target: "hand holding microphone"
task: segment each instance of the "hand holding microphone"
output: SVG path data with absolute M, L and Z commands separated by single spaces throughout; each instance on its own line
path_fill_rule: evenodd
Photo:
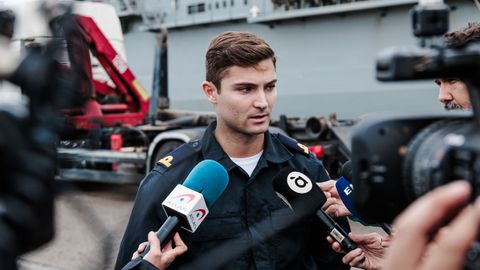
M 336 185 L 337 181 L 333 180 L 322 182 L 317 183 L 318 187 L 324 192 L 327 198 L 326 203 L 321 208 L 329 215 L 333 217 L 344 217 L 349 216 L 352 214 L 342 201 L 340 196 L 337 190 Z
M 168 218 L 156 233 L 162 248 L 172 237 L 175 232 L 181 227 L 193 233 L 198 227 L 208 214 L 208 210 L 224 191 L 228 184 L 228 174 L 224 167 L 217 162 L 212 160 L 204 160 L 195 166 L 189 174 L 182 185 L 177 185 L 173 191 L 169 194 L 162 204 Z M 141 255 L 143 256 L 149 252 L 149 246 Z
M 384 254 L 386 250 L 385 247 L 389 246 L 389 240 L 388 240 L 377 233 L 364 234 L 364 235 L 359 234 L 349 233 L 349 237 L 360 247 L 356 249 L 345 254 L 342 259 L 342 262 L 352 267 L 355 267 L 367 270 L 373 270 L 382 269 L 384 261 Z M 332 245 L 332 249 L 338 253 L 346 253 L 342 249 L 339 243 L 337 243 L 332 237 L 327 237 L 327 239 Z
M 155 234 L 152 230 L 148 235 L 148 242 L 141 243 L 137 250 L 132 257 L 132 260 L 136 260 L 149 244 L 151 247 L 150 251 L 145 255 L 143 259 L 147 261 L 158 269 L 163 270 L 167 268 L 175 259 L 177 257 L 185 253 L 188 249 L 178 233 L 174 233 L 173 240 L 168 242 L 163 249 L 160 246 L 160 242 Z
M 170 255 L 178 256 L 187 250 L 172 248 L 171 240 L 173 236 L 181 227 L 193 233 L 207 216 L 209 212 L 208 210 L 226 189 L 229 179 L 228 174 L 224 167 L 216 161 L 210 160 L 203 160 L 194 167 L 185 180 L 182 185 L 177 185 L 162 203 L 164 210 L 167 215 L 167 219 L 155 234 L 157 239 L 152 238 L 152 233 L 149 233 L 149 242 L 155 245 L 155 250 L 150 251 L 150 245 L 143 243 L 139 246 L 137 252 L 133 254 L 134 260 L 138 257 L 136 253 L 141 253 L 138 255 L 151 263 L 154 260 L 160 260 L 163 266 L 172 256 L 162 254 L 162 249 Z M 141 261 L 133 260 L 126 265 L 121 269 L 132 269 Z M 179 236 L 173 239 L 175 244 L 185 245 Z
M 342 259 L 343 262 L 351 266 L 369 270 L 380 269 L 383 264 L 385 251 L 389 244 L 390 236 L 384 237 L 376 233 L 363 235 L 359 235 L 350 233 L 349 236 L 360 248 L 349 252 L 345 250 L 342 250 L 341 246 L 331 238 L 326 238 L 332 245 L 332 249 L 340 253 L 346 252 L 346 255 Z M 336 181 L 332 181 L 334 185 L 333 189 L 335 190 L 334 194 L 338 195 L 343 204 L 355 219 L 361 222 L 359 214 L 353 206 L 352 196 L 353 194 L 353 186 L 348 179 L 352 179 L 352 169 L 351 162 L 349 161 L 343 165 L 341 172 L 341 177 Z M 389 224 L 384 223 L 379 225 L 390 235 L 391 233 L 391 228 Z
M 354 188 L 351 182 L 353 171 L 351 161 L 347 161 L 342 167 L 341 172 L 341 176 L 335 183 L 335 188 L 339 198 L 342 202 L 344 207 L 346 207 L 351 214 L 353 219 L 360 222 L 365 225 L 369 226 L 373 225 L 374 226 L 380 226 L 388 235 L 392 235 L 392 229 L 391 225 L 387 223 L 371 224 L 367 224 L 361 216 L 356 210 L 353 205 Z
M 347 233 L 327 214 L 321 209 L 322 205 L 327 201 L 327 199 L 321 190 L 317 188 L 307 176 L 301 173 L 288 168 L 283 168 L 274 179 L 272 183 L 274 189 L 282 200 L 298 215 L 303 216 L 307 216 L 313 213 L 318 217 L 328 234 L 338 242 L 344 251 L 350 251 L 357 248 L 356 244 L 349 238 Z

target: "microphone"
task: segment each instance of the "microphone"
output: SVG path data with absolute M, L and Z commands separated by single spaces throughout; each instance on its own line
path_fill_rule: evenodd
M 357 244 L 348 237 L 348 233 L 342 228 L 329 216 L 320 208 L 327 200 L 323 192 L 305 175 L 290 168 L 284 168 L 277 174 L 273 180 L 272 185 L 277 194 L 295 213 L 303 217 L 315 212 L 318 217 L 330 236 L 337 241 L 345 252 L 351 251 L 357 248 Z
M 341 169 L 341 177 L 337 180 L 335 185 L 341 199 L 345 206 L 350 212 L 355 219 L 365 225 L 369 225 L 360 218 L 361 216 L 356 210 L 353 205 L 353 192 L 354 188 L 349 179 L 353 179 L 352 178 L 353 173 L 352 164 L 350 160 L 345 162 Z M 387 223 L 381 223 L 377 224 L 388 234 L 391 235 L 392 231 L 391 225 Z
M 345 206 L 350 212 L 354 216 L 358 218 L 360 216 L 356 210 L 353 206 L 353 198 L 352 200 L 353 192 L 353 186 L 349 179 L 352 179 L 352 168 L 351 161 L 346 161 L 342 167 L 340 173 L 341 177 L 337 180 L 335 185 L 341 199 Z
M 222 165 L 215 161 L 211 160 L 203 160 L 194 167 L 185 180 L 182 185 L 177 185 L 162 203 L 163 208 L 168 217 L 156 233 L 162 248 L 172 238 L 174 233 L 181 227 L 190 232 L 195 232 L 198 227 L 209 213 L 208 209 L 210 208 L 225 190 L 229 181 L 228 173 Z M 141 255 L 142 257 L 148 253 L 150 247 L 148 246 Z

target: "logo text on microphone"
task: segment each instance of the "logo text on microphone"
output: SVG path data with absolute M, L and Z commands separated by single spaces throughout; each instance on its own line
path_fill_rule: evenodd
M 164 201 L 162 205 L 167 215 L 175 215 L 181 218 L 181 226 L 185 229 L 191 232 L 195 232 L 195 231 L 204 219 L 209 212 L 202 194 L 188 188 L 182 185 L 177 185 L 174 189 Z

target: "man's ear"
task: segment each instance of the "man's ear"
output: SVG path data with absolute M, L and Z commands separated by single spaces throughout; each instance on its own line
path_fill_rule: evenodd
M 215 104 L 217 103 L 217 96 L 218 92 L 214 84 L 208 81 L 204 81 L 203 83 L 202 81 L 202 88 L 210 103 Z

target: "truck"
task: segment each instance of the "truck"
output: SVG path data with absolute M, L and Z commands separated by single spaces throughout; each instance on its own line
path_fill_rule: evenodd
M 64 117 L 67 128 L 60 134 L 57 149 L 59 159 L 57 173 L 58 180 L 82 180 L 123 184 L 127 183 L 136 184 L 154 167 L 156 162 L 166 154 L 182 144 L 200 137 L 207 125 L 215 120 L 215 114 L 211 112 L 181 111 L 170 109 L 168 96 L 167 65 L 167 31 L 163 29 L 154 29 L 157 39 L 153 89 L 149 95 L 127 64 L 122 41 L 123 39 L 120 22 L 113 7 L 106 3 L 94 2 L 75 2 L 73 10 L 75 20 L 79 27 L 83 46 L 74 53 L 82 58 L 82 77 L 81 90 L 84 103 L 81 107 L 62 108 L 61 113 Z M 289 135 L 305 145 L 319 158 L 323 160 L 325 165 L 330 172 L 337 172 L 340 164 L 346 160 L 349 154 L 347 139 L 338 140 L 349 135 L 344 129 L 352 125 L 352 121 L 337 121 L 334 116 L 326 117 L 290 117 L 282 115 L 276 120 L 272 121 L 271 130 Z M 12 43 L 16 43 L 20 52 L 25 48 L 39 46 L 48 38 L 48 34 L 36 33 L 27 35 L 23 30 L 13 36 Z M 25 13 L 26 7 L 35 7 L 40 1 L 28 0 L 24 1 L 13 1 L 9 6 L 15 13 Z M 21 18 L 15 29 L 22 29 Z M 65 61 L 68 66 L 68 56 Z

